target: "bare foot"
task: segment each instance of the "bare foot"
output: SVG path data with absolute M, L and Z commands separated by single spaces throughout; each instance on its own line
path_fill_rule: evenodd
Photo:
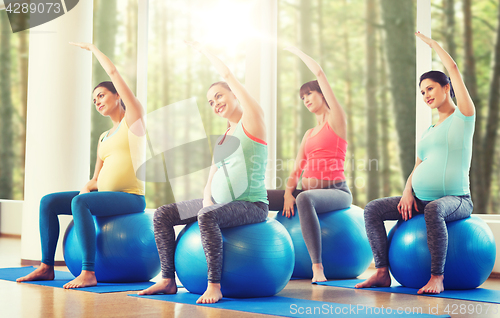
M 138 292 L 138 295 L 146 295 L 161 294 L 159 293 L 166 294 L 173 294 L 177 293 L 177 286 L 174 278 L 164 278 L 152 286 L 144 290 Z
M 383 267 L 381 268 L 377 268 L 376 273 L 371 276 L 370 278 L 363 282 L 355 285 L 355 288 L 360 288 L 381 287 L 390 287 L 391 283 L 391 279 L 388 268 L 387 267 Z
M 202 296 L 198 299 L 196 303 L 210 304 L 218 302 L 223 296 L 220 289 L 221 288 L 219 283 L 208 283 L 208 285 L 207 289 Z
M 39 267 L 29 274 L 23 277 L 16 279 L 17 282 L 29 281 L 50 280 L 54 280 L 55 275 L 54 272 L 54 266 L 51 266 L 44 263 L 42 263 Z
M 79 288 L 95 286 L 97 285 L 97 281 L 95 276 L 95 272 L 92 271 L 82 270 L 79 276 L 77 277 L 73 280 L 63 285 L 63 288 L 68 289 L 75 288 Z
M 312 283 L 319 282 L 323 282 L 327 281 L 327 280 L 324 274 L 324 268 L 322 264 L 323 263 L 313 263 L 312 266 L 313 274 Z
M 443 286 L 444 275 L 431 275 L 431 277 L 427 284 L 418 291 L 418 294 L 425 294 L 423 293 L 432 294 L 438 294 L 444 291 L 444 284 Z

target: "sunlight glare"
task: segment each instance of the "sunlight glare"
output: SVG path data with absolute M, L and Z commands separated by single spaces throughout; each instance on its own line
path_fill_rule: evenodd
M 201 27 L 203 33 L 199 35 L 199 41 L 217 48 L 223 46 L 228 49 L 233 48 L 245 43 L 250 37 L 255 35 L 256 31 L 252 21 L 253 6 L 254 2 L 246 0 L 221 0 L 217 1 L 211 1 L 211 6 L 195 9 L 194 15 L 197 27 Z

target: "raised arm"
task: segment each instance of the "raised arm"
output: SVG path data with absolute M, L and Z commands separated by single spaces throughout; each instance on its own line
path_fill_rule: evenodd
M 458 68 L 455 62 L 451 56 L 434 40 L 424 35 L 419 32 L 416 32 L 415 35 L 435 50 L 447 71 L 450 77 L 456 97 L 457 105 L 461 113 L 466 116 L 472 116 L 475 112 L 475 108 L 472 100 L 466 87 L 462 77 Z
M 142 106 L 122 77 L 111 60 L 94 45 L 89 43 L 74 43 L 70 42 L 70 44 L 74 45 L 92 52 L 110 78 L 117 91 L 117 92 L 124 103 L 126 107 L 125 118 L 127 125 L 130 127 L 140 119 L 144 126 L 144 119 L 143 119 L 145 112 Z
M 345 112 L 336 97 L 321 66 L 316 61 L 296 47 L 291 46 L 284 49 L 298 56 L 306 65 L 316 77 L 325 99 L 330 108 L 330 111 L 328 121 L 335 133 L 345 140 L 347 139 L 347 120 Z
M 216 56 L 198 42 L 190 42 L 186 41 L 186 43 L 196 50 L 200 52 L 206 56 L 214 66 L 218 72 L 227 83 L 234 94 L 239 101 L 243 109 L 242 123 L 246 130 L 252 135 L 262 140 L 266 141 L 266 133 L 264 116 L 264 112 L 259 104 L 249 93 L 246 89 L 237 79 L 227 66 Z

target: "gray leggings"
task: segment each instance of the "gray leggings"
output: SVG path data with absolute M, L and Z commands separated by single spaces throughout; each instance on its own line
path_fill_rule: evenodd
M 352 202 L 352 195 L 345 181 L 340 183 L 335 184 L 323 189 L 307 190 L 296 190 L 292 193 L 296 200 L 296 204 L 300 221 L 302 232 L 312 263 L 322 263 L 321 250 L 322 252 L 321 231 L 319 221 L 317 214 L 341 209 L 349 207 Z M 284 202 L 284 190 L 268 190 L 269 209 L 275 211 L 282 211 Z
M 436 275 L 442 275 L 444 272 L 448 243 L 448 232 L 446 226 L 447 222 L 463 219 L 471 215 L 473 208 L 473 204 L 469 195 L 462 196 L 446 196 L 433 201 L 422 201 L 415 197 L 419 212 L 413 210 L 413 215 L 424 214 L 427 231 L 427 239 L 428 245 L 431 255 L 431 274 Z M 366 206 L 364 212 L 366 232 L 373 252 L 376 268 L 389 267 L 387 240 L 386 231 L 384 225 L 384 220 L 402 220 L 402 217 L 397 208 L 401 198 L 401 196 L 378 199 L 370 202 Z
M 265 220 L 268 214 L 268 204 L 261 202 L 235 201 L 224 204 L 216 204 L 203 208 L 202 199 L 195 199 L 162 206 L 155 211 L 154 220 L 154 228 L 155 238 L 160 257 L 162 274 L 162 278 L 175 278 L 175 272 L 174 258 L 176 245 L 173 225 L 189 224 L 198 221 L 204 250 L 208 266 L 208 281 L 211 283 L 220 283 L 222 269 L 223 241 L 220 229 L 242 225 L 261 222 Z M 194 215 L 193 216 L 181 219 L 180 211 L 183 216 Z

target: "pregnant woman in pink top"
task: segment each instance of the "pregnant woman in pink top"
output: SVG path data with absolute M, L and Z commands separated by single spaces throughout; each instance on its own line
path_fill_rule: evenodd
M 269 210 L 282 210 L 283 215 L 290 217 L 294 215 L 294 205 L 297 205 L 304 240 L 311 258 L 313 274 L 312 282 L 326 281 L 321 258 L 321 230 L 317 214 L 350 207 L 352 200 L 352 195 L 346 183 L 344 172 L 344 164 L 347 147 L 346 137 L 347 133 L 347 127 L 346 114 L 334 94 L 324 72 L 318 63 L 310 57 L 295 47 L 285 49 L 295 54 L 305 63 L 315 76 L 317 80 L 306 83 L 300 88 L 300 96 L 309 111 L 316 115 L 317 125 L 306 132 L 300 146 L 293 169 L 287 181 L 286 190 L 268 190 Z M 296 189 L 302 173 L 302 190 Z

